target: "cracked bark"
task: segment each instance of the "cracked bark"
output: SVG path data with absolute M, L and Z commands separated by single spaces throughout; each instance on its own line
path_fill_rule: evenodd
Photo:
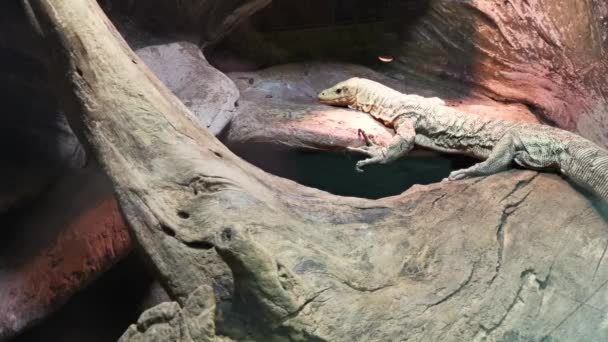
M 521 300 L 520 296 L 525 286 L 525 280 L 527 280 L 527 273 L 522 276 L 522 282 L 515 295 L 512 301 L 506 309 L 504 313 L 496 323 L 489 327 L 487 327 L 480 323 L 480 327 L 488 338 L 494 331 L 502 325 L 509 315 L 515 306 L 517 302 Z
M 495 273 L 489 283 L 492 284 L 499 275 L 502 264 L 503 263 L 504 253 L 505 226 L 510 215 L 514 213 L 517 210 L 518 206 L 522 204 L 530 194 L 528 191 L 525 195 L 513 202 L 507 203 L 503 208 L 496 230 L 496 240 L 498 244 L 497 251 L 497 263 Z M 501 201 L 502 202 L 509 198 L 525 187 L 531 184 L 538 175 L 536 174 L 530 178 L 530 179 L 518 182 L 515 186 Z
M 500 199 L 510 196 L 510 191 L 536 174 L 530 171 L 510 171 L 479 180 L 417 186 L 403 194 L 374 201 L 336 196 L 267 174 L 236 157 L 208 132 L 196 125 L 185 108 L 149 71 L 118 35 L 95 1 L 31 0 L 35 21 L 40 24 L 55 66 L 55 82 L 74 129 L 80 133 L 111 180 L 134 239 L 174 301 L 149 310 L 123 336 L 122 341 L 171 338 L 178 341 L 251 340 L 337 341 L 406 339 L 424 341 L 447 335 L 446 341 L 472 340 L 477 332 L 470 328 L 485 317 L 496 317 L 499 324 L 488 327 L 494 336 L 504 336 L 518 330 L 537 336 L 547 331 L 546 327 L 579 315 L 584 331 L 580 336 L 592 340 L 606 333 L 597 317 L 578 312 L 564 318 L 561 312 L 544 312 L 541 317 L 529 320 L 530 304 L 512 311 L 519 296 L 535 296 L 534 291 L 522 290 L 522 271 L 533 268 L 542 276 L 551 267 L 545 255 L 565 251 L 552 269 L 552 278 L 562 290 L 594 296 L 601 288 L 591 279 L 594 270 L 585 270 L 580 253 L 599 256 L 604 246 L 594 244 L 594 237 L 603 236 L 608 225 L 597 212 L 592 211 L 578 230 L 589 239 L 568 239 L 567 230 L 554 230 L 591 204 L 558 176 L 543 174 L 527 186 L 526 205 L 509 214 L 508 226 L 525 228 L 503 245 L 511 257 L 503 259 L 501 285 L 489 287 L 485 281 L 495 272 L 495 254 L 488 256 L 496 244 L 496 222 L 504 212 Z M 567 339 L 582 333 L 576 329 L 572 332 L 560 330 L 557 337 Z M 451 194 L 433 207 L 437 190 Z M 450 298 L 424 311 L 420 308 L 438 298 Z M 513 293 L 518 294 L 506 313 L 495 302 L 511 303 Z M 351 278 L 369 291 L 353 290 Z M 560 305 L 559 298 L 551 298 L 551 304 Z M 605 274 L 607 265 L 600 265 L 600 274 Z M 408 266 L 417 272 L 402 272 Z
M 451 292 L 447 295 L 440 299 L 432 303 L 428 304 L 426 310 L 425 308 L 425 312 L 432 307 L 443 304 L 449 300 L 460 292 L 470 283 L 473 278 L 473 277 L 475 270 L 476 265 L 473 265 L 469 274 L 465 280 L 460 284 L 458 286 L 455 290 Z

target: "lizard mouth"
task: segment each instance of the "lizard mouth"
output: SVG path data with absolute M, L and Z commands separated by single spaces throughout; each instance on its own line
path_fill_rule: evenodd
M 319 99 L 319 101 L 321 104 L 332 105 L 339 105 L 343 104 L 343 101 L 338 100 L 334 99 L 333 100 L 323 99 Z
M 327 98 L 322 92 L 318 97 L 319 102 L 322 104 L 338 106 L 347 106 L 349 103 L 349 99 L 344 97 L 342 98 Z

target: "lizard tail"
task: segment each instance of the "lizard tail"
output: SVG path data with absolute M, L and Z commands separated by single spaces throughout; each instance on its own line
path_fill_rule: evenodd
M 602 149 L 589 141 L 584 143 L 578 143 L 570 144 L 569 149 L 571 160 L 562 166 L 562 172 L 578 184 L 589 189 L 599 196 L 608 204 L 608 151 Z

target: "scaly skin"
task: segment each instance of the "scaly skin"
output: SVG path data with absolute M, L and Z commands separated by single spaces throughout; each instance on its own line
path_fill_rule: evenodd
M 360 148 L 349 148 L 349 150 L 367 154 L 369 158 L 358 162 L 355 169 L 362 171 L 361 167 L 375 163 L 387 163 L 407 154 L 416 145 L 442 152 L 466 154 L 484 161 L 465 169 L 454 171 L 449 175 L 448 180 L 456 180 L 472 177 L 490 175 L 510 168 L 513 161 L 526 168 L 537 170 L 557 171 L 599 195 L 603 200 L 608 202 L 608 151 L 577 135 L 554 127 L 487 118 L 459 111 L 446 106 L 440 99 L 403 94 L 374 81 L 358 78 L 351 78 L 319 93 L 320 103 L 338 106 L 345 106 L 368 113 L 388 126 L 395 129 L 396 135 L 387 147 L 373 144 Z

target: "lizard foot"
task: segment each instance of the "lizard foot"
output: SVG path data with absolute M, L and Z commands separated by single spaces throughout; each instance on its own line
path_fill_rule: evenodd
M 466 170 L 457 170 L 452 172 L 451 172 L 448 177 L 443 179 L 443 181 L 452 181 L 466 179 L 472 177 L 468 174 L 467 174 Z
M 370 146 L 358 147 L 347 147 L 347 150 L 354 152 L 361 153 L 371 157 L 366 159 L 358 161 L 355 166 L 355 170 L 359 172 L 363 172 L 362 167 L 370 164 L 379 163 L 384 163 L 387 159 L 387 148 L 377 145 L 371 144 Z

